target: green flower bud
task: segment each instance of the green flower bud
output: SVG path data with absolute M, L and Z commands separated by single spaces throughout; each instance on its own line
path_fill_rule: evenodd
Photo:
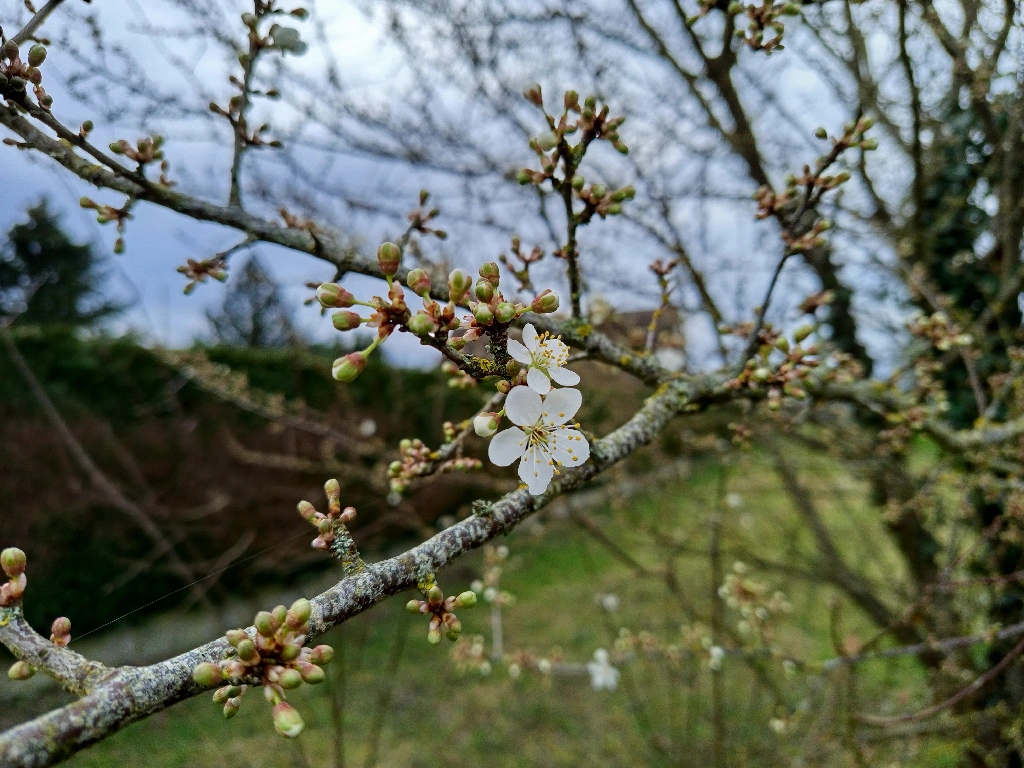
M 474 291 L 476 298 L 482 302 L 488 302 L 494 297 L 494 285 L 488 280 L 484 278 L 480 278 L 476 283 Z
M 780 337 L 776 340 L 775 345 L 776 349 L 784 353 L 788 353 L 790 348 L 788 340 L 784 337 Z
M 480 267 L 479 272 L 480 277 L 491 283 L 494 288 L 498 288 L 500 277 L 500 271 L 497 263 L 492 261 L 484 264 Z
M 7 576 L 13 579 L 18 577 L 25 571 L 27 563 L 27 556 L 22 550 L 12 547 L 3 550 L 0 554 L 0 565 Z
M 301 675 L 301 679 L 306 683 L 315 685 L 323 682 L 326 678 L 326 674 L 323 669 L 316 665 L 311 663 L 303 663 L 298 665 L 298 670 Z
M 280 653 L 279 657 L 282 661 L 289 662 L 295 661 L 301 655 L 302 647 L 294 643 L 289 643 L 284 646 Z
M 223 682 L 223 675 L 221 670 L 217 665 L 207 662 L 197 665 L 193 671 L 192 675 L 195 682 L 204 687 L 212 687 Z
M 388 277 L 393 277 L 397 272 L 401 263 L 401 250 L 399 246 L 390 242 L 385 242 L 378 248 L 377 253 L 378 266 L 383 274 Z
M 324 665 L 329 663 L 333 658 L 334 652 L 332 647 L 328 645 L 319 645 L 312 649 L 309 655 L 310 662 L 319 665 Z
M 299 627 L 307 623 L 311 617 L 312 607 L 311 602 L 305 598 L 298 598 L 291 606 L 288 612 L 287 621 L 288 626 L 294 629 Z
M 281 735 L 288 738 L 294 738 L 298 736 L 304 728 L 304 722 L 298 711 L 286 702 L 282 701 L 274 706 L 272 714 L 275 730 Z
M 598 184 L 592 187 L 591 192 L 591 199 L 596 200 L 600 200 L 607 194 L 607 189 L 604 185 Z
M 456 641 L 461 633 L 462 629 L 461 622 L 457 619 L 455 619 L 449 623 L 446 634 L 449 640 Z
M 533 179 L 532 173 L 528 170 L 525 169 L 518 172 L 517 177 L 517 182 L 521 185 L 526 185 L 531 183 Z
M 274 619 L 280 626 L 285 623 L 287 619 L 287 609 L 282 605 L 278 605 L 271 612 Z
M 410 332 L 418 336 L 425 336 L 438 330 L 438 324 L 431 315 L 424 311 L 418 311 L 409 320 L 407 326 Z
M 241 661 L 246 662 L 255 661 L 259 659 L 259 654 L 252 640 L 247 637 L 246 639 L 240 641 L 237 646 L 238 656 Z
M 472 591 L 465 591 L 457 596 L 455 603 L 455 608 L 473 608 L 477 603 L 478 599 L 476 593 Z
M 17 43 L 12 40 L 8 39 L 0 50 L 2 56 L 12 61 L 19 56 L 19 47 Z
M 828 135 L 826 129 L 823 127 L 819 127 L 815 130 L 814 134 L 817 139 L 822 140 L 826 139 Z
M 8 676 L 11 680 L 22 681 L 29 679 L 35 674 L 36 670 L 25 661 L 17 661 L 8 669 Z
M 472 282 L 472 278 L 466 270 L 460 269 L 455 269 L 450 274 L 448 280 L 448 285 L 451 301 L 457 304 L 461 302 L 470 289 Z
M 759 367 L 752 373 L 753 377 L 756 381 L 763 382 L 769 381 L 771 377 L 771 373 L 770 369 L 763 367 Z
M 298 688 L 303 683 L 302 675 L 295 669 L 290 668 L 283 671 L 280 675 L 278 682 L 281 687 L 287 690 Z
M 340 331 L 346 331 L 358 328 L 362 324 L 362 319 L 357 313 L 350 311 L 342 311 L 332 314 L 332 322 L 335 328 Z
M 435 584 L 435 585 L 431 587 L 427 593 L 427 601 L 433 605 L 439 604 L 444 600 L 443 592 L 439 586 Z
M 355 297 L 348 291 L 336 283 L 323 283 L 317 288 L 316 297 L 323 308 L 348 308 L 353 306 L 355 302 Z
M 236 715 L 240 708 L 240 703 L 236 700 L 232 698 L 225 702 L 223 709 L 223 714 L 225 719 L 231 719 Z
M 439 629 L 430 629 L 428 632 L 427 639 L 430 644 L 435 645 L 439 644 L 442 638 L 441 633 Z
M 35 44 L 29 49 L 27 61 L 30 66 L 34 67 L 38 67 L 45 61 L 47 54 L 46 48 L 40 44 Z
M 354 352 L 339 358 L 335 360 L 332 366 L 332 375 L 336 380 L 344 382 L 349 382 L 355 379 L 362 371 L 365 367 L 368 356 L 363 352 Z
M 420 601 L 415 599 L 410 599 L 406 604 L 406 610 L 411 613 L 420 613 Z
M 497 305 L 495 312 L 495 316 L 500 323 L 508 323 L 515 319 L 516 313 L 516 309 L 514 305 L 508 302 L 502 302 Z
M 122 146 L 120 142 L 112 142 L 107 146 L 113 154 L 117 155 L 121 155 L 124 151 Z
M 796 342 L 801 343 L 810 336 L 814 329 L 812 325 L 807 324 L 800 327 L 795 331 L 794 336 Z
M 546 132 L 537 137 L 537 145 L 544 151 L 548 151 L 554 148 L 558 143 L 558 138 L 556 134 L 552 132 Z
M 481 325 L 490 325 L 493 321 L 493 314 L 487 304 L 483 303 L 478 303 L 474 309 L 474 316 L 477 322 Z
M 551 313 L 557 311 L 559 304 L 559 297 L 549 289 L 545 289 L 542 293 L 537 296 L 531 303 L 531 310 L 537 314 Z
M 571 109 L 578 106 L 578 93 L 574 90 L 570 90 L 565 93 L 563 102 L 566 110 Z
M 237 647 L 240 642 L 248 637 L 247 633 L 243 630 L 237 629 L 226 631 L 225 636 L 230 644 L 234 647 Z
M 419 296 L 426 297 L 429 293 L 431 289 L 431 281 L 426 271 L 421 268 L 415 268 L 408 273 L 407 278 L 407 284 L 410 289 Z
M 571 184 L 573 189 L 577 191 L 581 190 L 585 184 L 585 178 L 581 175 L 577 174 L 572 177 Z
M 274 620 L 272 615 L 267 611 L 261 611 L 256 614 L 254 624 L 258 633 L 264 637 L 271 638 L 280 626 Z

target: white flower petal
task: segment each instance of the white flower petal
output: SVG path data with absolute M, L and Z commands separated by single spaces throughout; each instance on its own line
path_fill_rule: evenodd
M 548 368 L 548 375 L 558 384 L 564 386 L 574 386 L 580 382 L 580 376 L 567 368 L 556 366 L 552 366 Z
M 532 360 L 529 350 L 521 343 L 514 339 L 509 339 L 507 346 L 508 354 L 514 359 L 523 364 L 530 364 Z
M 562 425 L 575 416 L 582 403 L 582 395 L 578 390 L 567 388 L 553 390 L 548 394 L 543 403 L 544 420 L 547 425 Z
M 533 351 L 538 348 L 538 335 L 534 325 L 529 323 L 524 326 L 522 334 L 523 342 L 528 350 Z
M 488 447 L 488 456 L 492 463 L 498 466 L 508 466 L 523 456 L 527 438 L 525 433 L 517 427 L 510 427 L 496 434 L 491 440 Z
M 554 468 L 548 454 L 538 447 L 534 446 L 527 451 L 522 460 L 519 467 L 519 478 L 528 485 L 529 492 L 533 495 L 539 495 L 545 492 L 554 474 Z
M 590 455 L 590 446 L 584 436 L 577 430 L 565 428 L 555 430 L 549 439 L 552 440 L 552 453 L 556 460 L 567 466 L 578 466 L 586 462 Z
M 507 396 L 505 406 L 506 414 L 512 423 L 521 426 L 533 426 L 540 419 L 542 411 L 542 403 L 540 395 L 528 386 L 516 386 L 511 389 Z
M 529 388 L 541 395 L 545 395 L 549 393 L 551 389 L 550 379 L 539 369 L 532 367 L 527 371 L 527 384 Z

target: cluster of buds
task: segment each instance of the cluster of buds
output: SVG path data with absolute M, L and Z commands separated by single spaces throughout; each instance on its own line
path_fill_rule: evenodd
M 744 450 L 750 450 L 753 436 L 753 429 L 740 423 L 731 422 L 727 425 L 732 435 L 731 440 L 732 444 Z
M 954 348 L 961 348 L 970 346 L 973 342 L 973 338 L 969 333 L 964 333 L 956 326 L 945 312 L 939 311 L 929 316 L 919 315 L 912 317 L 908 323 L 908 330 L 915 337 L 926 339 L 938 350 L 944 352 Z
M 532 283 L 529 272 L 530 266 L 544 258 L 544 252 L 539 246 L 535 246 L 528 254 L 522 250 L 521 241 L 518 236 L 513 236 L 511 240 L 511 251 L 515 259 L 515 263 L 504 253 L 499 255 L 499 261 L 516 278 L 523 290 L 532 290 Z
M 177 271 L 185 276 L 190 281 L 184 288 L 184 292 L 187 296 L 200 284 L 205 282 L 209 278 L 222 282 L 227 281 L 227 264 L 223 257 L 218 256 L 210 259 L 197 260 L 189 258 L 185 265 L 177 267 Z
M 563 111 L 557 120 L 544 109 L 540 85 L 533 85 L 524 90 L 524 97 L 543 111 L 550 130 L 530 140 L 530 147 L 538 156 L 540 170 L 522 169 L 517 176 L 517 181 L 523 185 L 533 184 L 539 186 L 549 180 L 555 190 L 570 194 L 585 205 L 583 211 L 576 215 L 579 223 L 587 223 L 595 214 L 604 217 L 621 213 L 623 202 L 636 196 L 632 185 L 611 191 L 603 184 L 587 184 L 585 178 L 576 171 L 591 142 L 598 140 L 608 141 L 619 153 L 628 154 L 628 148 L 619 138 L 618 129 L 624 121 L 625 117 L 610 118 L 608 105 L 598 106 L 595 96 L 588 96 L 581 105 L 576 91 L 566 91 L 563 100 Z M 565 138 L 580 132 L 578 144 L 570 145 Z M 556 177 L 556 170 L 561 159 L 563 165 L 564 177 Z M 570 115 L 579 115 L 571 120 Z
M 490 674 L 492 670 L 491 661 L 487 658 L 485 639 L 483 635 L 474 635 L 469 642 L 461 642 L 453 645 L 451 651 L 451 657 L 458 671 L 462 673 L 475 672 L 483 677 Z
M 356 509 L 350 506 L 342 509 L 340 498 L 340 483 L 335 479 L 330 479 L 324 483 L 324 490 L 328 500 L 328 511 L 326 515 L 316 510 L 313 504 L 304 500 L 297 505 L 297 510 L 301 517 L 318 529 L 318 536 L 312 541 L 311 546 L 316 549 L 330 552 L 342 562 L 347 573 L 354 572 L 363 566 L 354 542 L 347 526 L 356 518 Z
M 414 231 L 427 235 L 432 235 L 442 240 L 447 238 L 447 231 L 441 230 L 426 226 L 441 213 L 436 207 L 425 211 L 425 205 L 429 199 L 430 193 L 424 189 L 419 192 L 419 206 L 408 214 L 408 218 L 410 222 L 410 230 Z
M 11 547 L 3 550 L 0 554 L 0 566 L 9 580 L 0 586 L 0 607 L 6 607 L 15 605 L 20 602 L 27 584 L 27 578 L 25 574 L 27 559 L 25 554 L 21 549 Z
M 162 147 L 165 142 L 164 136 L 156 135 L 152 137 L 143 137 L 137 140 L 135 148 L 126 140 L 122 139 L 109 144 L 110 151 L 116 155 L 121 155 L 136 163 L 141 167 L 149 163 L 160 161 L 166 162 Z
M 436 644 L 440 643 L 443 635 L 453 642 L 457 640 L 462 630 L 461 623 L 454 613 L 454 609 L 469 609 L 477 604 L 477 595 L 471 591 L 466 591 L 454 597 L 445 598 L 443 592 L 439 586 L 435 584 L 425 591 L 426 600 L 411 599 L 406 605 L 406 611 L 417 614 L 431 614 L 427 638 L 429 643 Z
M 474 580 L 471 584 L 471 589 L 478 594 L 488 603 L 499 608 L 505 606 L 512 605 L 515 601 L 515 596 L 506 591 L 501 590 L 500 583 L 503 570 L 503 563 L 509 558 L 509 548 L 503 544 L 498 546 L 488 545 L 484 548 L 484 568 L 481 578 Z
M 316 684 L 324 681 L 325 673 L 322 668 L 333 656 L 333 648 L 324 644 L 310 649 L 305 646 L 312 606 L 307 599 L 298 599 L 289 609 L 280 604 L 272 611 L 260 611 L 255 618 L 255 634 L 251 636 L 244 630 L 231 630 L 225 635 L 233 650 L 230 655 L 219 663 L 201 663 L 193 671 L 193 679 L 203 687 L 220 686 L 212 697 L 215 702 L 223 705 L 224 716 L 229 719 L 237 713 L 242 698 L 250 686 L 262 686 L 266 698 L 273 706 L 273 722 L 278 733 L 289 738 L 297 737 L 305 726 L 300 714 L 285 701 L 285 691 L 295 689 L 303 683 Z
M 40 67 L 47 57 L 47 50 L 43 45 L 36 43 L 29 48 L 26 59 L 22 60 L 19 45 L 13 40 L 6 40 L 0 48 L 0 94 L 8 95 L 17 101 L 26 91 L 30 82 L 32 85 L 34 94 L 40 107 L 49 111 L 53 101 L 52 97 L 47 94 L 42 86 L 42 74 Z
M 96 210 L 96 223 L 105 224 L 115 221 L 118 235 L 113 248 L 115 254 L 123 253 L 125 246 L 123 236 L 127 221 L 131 216 L 131 211 L 135 199 L 129 198 L 122 207 L 118 208 L 108 205 L 98 203 L 87 197 L 81 197 L 80 202 L 80 207 L 87 210 Z
M 780 408 L 783 394 L 800 400 L 807 396 L 802 383 L 821 362 L 816 356 L 819 350 L 815 343 L 805 348 L 800 345 L 813 333 L 813 326 L 805 325 L 795 330 L 793 343 L 767 326 L 762 330 L 761 345 L 756 355 L 750 359 L 737 377 L 726 384 L 727 388 L 735 390 L 741 388 L 757 389 L 767 387 L 768 407 L 773 410 Z M 777 364 L 773 364 L 772 358 L 774 353 L 781 353 L 783 359 Z
M 458 304 L 466 302 L 472 314 L 465 317 L 467 324 L 465 333 L 450 342 L 457 349 L 487 333 L 501 333 L 520 316 L 528 311 L 542 314 L 555 312 L 559 306 L 559 297 L 549 289 L 544 290 L 528 305 L 506 300 L 499 288 L 500 272 L 497 262 L 488 262 L 480 267 L 478 280 L 473 285 L 469 274 L 465 270 L 457 269 L 452 272 L 449 279 L 450 299 Z
M 447 383 L 448 387 L 455 389 L 467 389 L 476 386 L 478 381 L 461 368 L 454 361 L 446 360 L 442 362 L 440 370 L 444 374 L 448 376 Z M 453 343 L 456 340 L 452 339 Z
M 783 50 L 782 40 L 784 33 L 784 17 L 800 15 L 801 10 L 800 5 L 795 3 L 764 2 L 760 5 L 744 4 L 733 1 L 727 7 L 727 12 L 732 16 L 744 15 L 748 22 L 745 28 L 737 28 L 735 35 L 740 38 L 753 50 L 764 50 L 768 55 L 775 50 Z M 774 33 L 766 41 L 765 37 L 768 32 Z
M 773 635 L 772 620 L 779 615 L 791 612 L 792 608 L 785 595 L 780 591 L 772 591 L 767 584 L 753 580 L 747 574 L 747 566 L 741 562 L 736 562 L 718 590 L 718 595 L 729 608 L 740 613 L 736 626 L 741 635 L 752 638 L 763 644 L 770 644 Z
M 400 440 L 399 449 L 400 458 L 392 462 L 388 468 L 390 487 L 394 493 L 403 494 L 414 479 L 437 473 L 444 473 L 456 471 L 465 472 L 476 471 L 482 469 L 482 462 L 476 458 L 461 456 L 446 459 L 442 459 L 440 451 L 433 450 L 418 438 Z

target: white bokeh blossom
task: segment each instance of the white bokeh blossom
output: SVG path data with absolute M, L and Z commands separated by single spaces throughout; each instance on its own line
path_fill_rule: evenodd
M 608 650 L 599 647 L 594 654 L 594 660 L 587 663 L 586 667 L 591 679 L 591 683 L 594 690 L 606 690 L 613 691 L 617 688 L 620 671 L 610 664 Z
M 572 386 L 579 383 L 580 376 L 564 366 L 569 356 L 569 347 L 556 337 L 538 333 L 532 324 L 527 324 L 522 331 L 523 343 L 509 338 L 507 349 L 509 355 L 518 362 L 528 366 L 527 375 L 527 385 L 542 396 L 548 394 L 551 389 L 551 381 L 563 386 Z
M 518 386 L 511 389 L 506 399 L 505 413 L 514 426 L 497 433 L 489 444 L 488 455 L 491 461 L 498 466 L 508 466 L 520 459 L 519 478 L 528 485 L 530 494 L 537 495 L 544 493 L 560 466 L 579 466 L 590 457 L 590 445 L 580 432 L 566 425 L 575 415 L 582 402 L 582 395 L 576 389 L 556 389 L 544 399 L 530 387 Z

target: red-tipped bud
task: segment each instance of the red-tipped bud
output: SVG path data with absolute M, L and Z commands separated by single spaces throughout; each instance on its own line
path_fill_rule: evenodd
M 311 603 L 308 599 L 300 598 L 293 603 L 288 612 L 286 622 L 288 626 L 294 629 L 305 625 L 311 617 L 312 607 Z
M 306 520 L 312 522 L 316 513 L 315 507 L 307 501 L 301 501 L 297 506 L 298 513 Z
M 272 715 L 275 729 L 280 735 L 289 738 L 295 738 L 301 733 L 304 728 L 304 722 L 298 711 L 286 702 L 282 701 L 274 706 Z
M 546 289 L 532 301 L 530 306 L 532 311 L 539 314 L 550 313 L 557 311 L 559 304 L 559 297 L 549 289 Z
M 365 368 L 368 355 L 364 352 L 355 352 L 344 356 L 335 360 L 332 367 L 332 375 L 336 380 L 344 382 L 349 382 L 355 379 Z
M 23 681 L 32 677 L 36 671 L 31 665 L 24 661 L 17 661 L 8 669 L 8 677 L 13 680 L 18 681 Z
M 223 675 L 221 670 L 217 665 L 207 662 L 198 665 L 193 671 L 192 675 L 195 682 L 204 687 L 212 687 L 223 682 Z
M 225 719 L 230 719 L 236 715 L 240 708 L 240 703 L 237 699 L 233 698 L 228 700 L 224 703 L 223 712 Z
M 312 663 L 305 662 L 301 662 L 297 665 L 297 669 L 300 674 L 303 681 L 309 684 L 318 684 L 323 682 L 326 678 L 326 673 L 318 666 Z
M 335 328 L 340 331 L 349 331 L 357 328 L 362 324 L 362 319 L 357 313 L 350 311 L 335 312 L 332 316 L 332 322 Z
M 401 263 L 401 250 L 399 246 L 391 242 L 385 242 L 378 248 L 377 253 L 378 266 L 383 274 L 388 277 L 393 277 L 397 272 Z
M 316 297 L 323 308 L 348 308 L 353 306 L 355 302 L 355 296 L 336 283 L 323 283 L 317 288 Z
M 415 268 L 408 273 L 406 282 L 409 288 L 416 294 L 423 297 L 428 296 L 431 289 L 431 282 L 429 276 L 425 270 L 421 268 Z
M 3 550 L 0 554 L 0 566 L 8 577 L 15 579 L 25 572 L 27 563 L 27 559 L 26 555 L 22 550 L 12 547 Z
M 329 663 L 333 658 L 334 652 L 332 647 L 328 645 L 319 645 L 310 650 L 308 658 L 310 662 L 319 665 L 324 665 Z
M 299 671 L 295 669 L 290 668 L 283 671 L 280 675 L 278 683 L 283 689 L 293 689 L 298 687 L 303 683 L 303 678 Z
M 51 635 L 50 640 L 55 644 L 61 646 L 65 646 L 70 642 L 71 622 L 69 618 L 65 617 L 59 617 L 52 622 L 51 631 Z

